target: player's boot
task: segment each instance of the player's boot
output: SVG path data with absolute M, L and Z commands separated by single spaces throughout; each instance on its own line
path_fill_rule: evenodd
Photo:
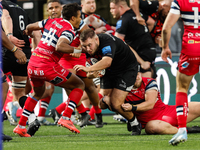
M 48 126 L 52 126 L 57 125 L 48 121 L 44 118 L 42 121 L 38 121 L 40 122 L 40 125 Z
M 8 141 L 12 140 L 12 137 L 9 136 L 2 133 L 2 137 L 3 143 L 4 141 Z
M 68 120 L 64 119 L 61 117 L 58 121 L 58 123 L 57 124 L 70 130 L 71 132 L 80 133 L 80 131 L 76 128 L 71 120 Z
M 60 119 L 61 115 L 55 110 L 57 109 L 53 109 L 49 110 L 49 115 L 53 118 L 54 122 L 54 124 L 57 124 L 59 119 Z
M 177 145 L 181 142 L 183 142 L 187 141 L 187 131 L 186 130 L 182 131 L 178 130 L 178 131 L 169 142 L 169 144 L 174 145 L 172 146 Z
M 187 127 L 187 133 L 200 133 L 200 127 L 198 126 L 194 126 L 190 127 Z
M 27 133 L 27 129 L 25 128 L 23 129 L 18 126 L 20 125 L 18 125 L 14 128 L 13 133 L 17 134 L 22 137 L 32 137 Z
M 104 124 L 103 123 L 102 118 L 102 114 L 100 113 L 98 114 L 96 114 L 96 122 L 95 127 L 98 128 L 102 128 Z
M 142 127 L 140 122 L 138 125 L 133 126 L 132 127 L 128 121 L 127 126 L 127 130 L 131 132 L 132 131 L 131 135 L 140 135 L 141 133 Z
M 27 133 L 32 136 L 36 133 L 36 130 L 37 132 L 40 126 L 40 122 L 36 119 L 34 121 L 30 123 L 27 129 Z
M 16 126 L 18 124 L 12 117 L 9 112 L 10 111 L 6 111 L 6 114 L 8 119 L 10 123 L 10 125 Z
M 87 113 L 83 113 L 81 114 L 80 125 L 79 125 L 81 128 L 88 125 L 89 123 L 90 115 Z

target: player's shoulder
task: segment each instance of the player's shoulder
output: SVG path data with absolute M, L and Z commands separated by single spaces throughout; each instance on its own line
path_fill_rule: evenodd
M 156 84 L 158 83 L 154 80 L 156 79 L 146 77 L 142 77 L 142 80 L 145 85 L 154 84 L 158 85 Z

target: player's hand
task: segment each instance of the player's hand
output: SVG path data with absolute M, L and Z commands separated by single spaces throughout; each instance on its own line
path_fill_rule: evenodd
M 121 105 L 123 110 L 126 112 L 128 111 L 132 111 L 132 105 L 128 103 L 125 103 Z
M 101 33 L 105 33 L 107 30 L 105 26 L 102 26 L 102 27 L 95 29 L 95 33 L 97 34 Z
M 141 64 L 141 68 L 145 70 L 149 69 L 151 64 L 150 62 L 146 61 L 145 61 Z
M 23 40 L 21 40 L 12 35 L 9 35 L 8 38 L 15 46 L 19 48 L 19 50 L 23 50 L 19 47 L 24 47 L 25 45 L 25 41 Z
M 136 16 L 136 18 L 139 24 L 147 26 L 146 25 L 145 20 L 139 15 L 140 16 Z
M 165 50 L 163 47 L 161 54 L 161 56 L 163 60 L 164 61 L 168 63 L 169 63 L 167 59 L 169 56 L 170 60 L 172 57 L 171 50 L 169 48 L 165 48 Z
M 27 35 L 33 38 L 33 32 L 28 30 L 27 27 L 23 32 L 23 34 Z
M 73 69 L 76 71 L 77 71 L 81 70 L 85 72 L 89 72 L 89 67 L 87 67 L 80 65 L 75 65 Z
M 17 49 L 14 53 L 14 55 L 17 59 L 17 62 L 20 64 L 26 64 L 27 63 L 27 59 L 26 56 L 23 51 L 22 51 L 18 49 L 18 51 Z
M 81 54 L 82 53 L 70 53 L 71 56 L 76 58 L 80 58 Z
M 99 77 L 99 71 L 91 71 L 93 72 L 88 72 L 87 74 L 87 78 L 91 79 Z

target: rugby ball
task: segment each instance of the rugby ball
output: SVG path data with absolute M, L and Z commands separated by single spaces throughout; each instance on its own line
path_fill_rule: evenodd
M 86 67 L 89 67 L 97 63 L 99 61 L 95 58 L 87 58 L 86 63 Z M 103 77 L 105 74 L 105 69 L 104 69 L 100 71 L 99 72 L 99 77 Z

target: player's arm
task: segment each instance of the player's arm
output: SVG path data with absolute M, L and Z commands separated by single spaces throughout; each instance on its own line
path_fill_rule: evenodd
M 8 11 L 9 10 L 3 9 L 2 22 L 2 26 L 4 30 L 6 35 L 7 35 L 9 40 L 20 49 L 22 49 L 19 47 L 24 47 L 25 41 L 23 40 L 21 40 L 13 36 L 13 22 L 11 17 Z
M 89 67 L 81 66 L 83 65 L 78 65 L 74 66 L 74 69 L 77 71 L 82 70 L 86 72 L 90 72 L 102 70 L 107 68 L 110 67 L 113 59 L 111 57 L 105 56 L 103 57 L 102 58 L 102 59 L 93 65 Z
M 141 17 L 139 9 L 139 0 L 130 0 L 130 6 L 136 15 L 137 20 L 139 24 L 144 25 L 146 25 L 145 20 Z
M 126 103 L 122 104 L 122 109 L 123 107 L 124 111 L 147 111 L 153 109 L 154 106 L 157 99 L 158 91 L 154 89 L 152 89 L 147 91 L 146 90 L 145 97 L 145 101 L 139 104 L 135 105 L 131 105 L 130 103 Z
M 150 67 L 150 65 L 151 63 L 147 61 L 144 61 L 137 53 L 131 46 L 129 46 L 132 51 L 134 54 L 138 62 L 144 70 L 151 68 Z M 124 34 L 121 34 L 117 32 L 115 32 L 115 36 L 121 39 L 122 40 L 124 40 L 125 36 Z
M 69 40 L 69 39 L 63 36 L 59 38 L 57 44 L 56 45 L 56 49 L 55 50 L 59 52 L 66 53 L 81 53 L 82 51 L 83 50 L 79 47 L 74 47 L 70 46 L 70 41 L 74 39 Z
M 33 31 L 40 30 L 41 30 L 41 27 L 39 26 L 39 22 L 34 22 L 36 23 L 32 23 L 27 25 L 25 31 L 24 29 L 24 34 L 29 35 L 27 36 L 33 37 L 34 35 L 33 36 Z
M 141 69 L 142 68 L 145 70 L 149 69 L 151 64 L 149 61 L 144 61 L 137 53 L 131 46 L 128 47 L 131 49 L 135 56 L 137 60 L 137 62 L 141 65 Z
M 4 33 L 2 29 L 1 28 L 2 33 L 1 31 L 2 41 L 2 45 L 9 50 L 14 53 L 14 55 L 17 59 L 19 64 L 25 64 L 27 60 L 26 56 L 23 51 L 19 50 L 18 49 L 14 44 L 10 42 L 5 33 L 5 31 Z
M 39 43 L 41 39 L 41 31 L 33 31 L 32 44 L 32 48 L 35 49 Z
M 169 12 L 169 14 L 168 14 L 163 26 L 162 31 L 161 38 L 162 36 L 162 49 L 161 56 L 164 61 L 168 63 L 167 57 L 170 56 L 168 57 L 172 58 L 171 50 L 169 48 L 169 42 L 171 34 L 171 30 L 175 23 L 176 23 L 180 16 L 180 14 L 176 14 Z
M 153 18 L 149 16 L 147 21 L 146 21 L 148 29 L 149 29 L 149 33 L 150 32 L 153 30 L 155 22 Z

